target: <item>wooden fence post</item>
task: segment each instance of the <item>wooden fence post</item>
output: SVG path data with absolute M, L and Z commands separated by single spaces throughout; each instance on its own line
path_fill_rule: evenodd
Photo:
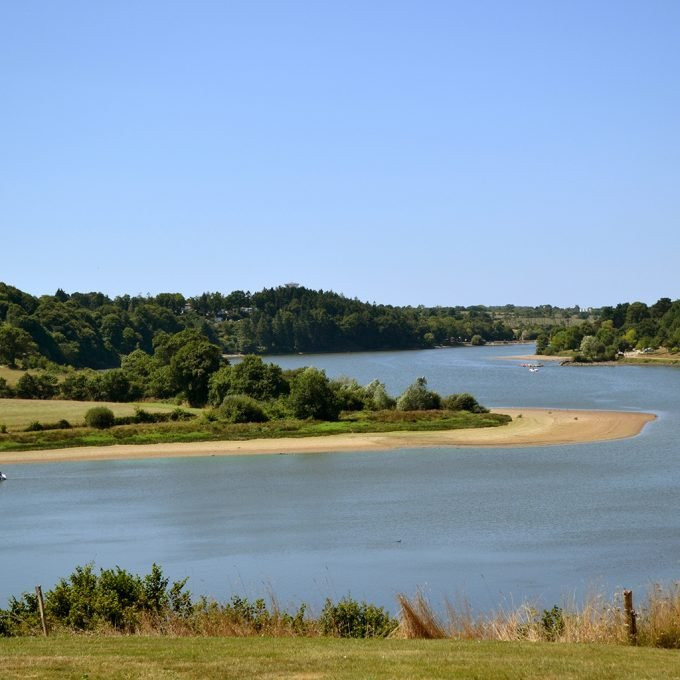
M 40 585 L 36 585 L 35 590 L 38 604 L 42 627 L 43 632 L 44 636 L 48 637 L 48 631 L 45 613 L 44 603 L 42 590 Z
M 636 623 L 637 614 L 633 608 L 633 594 L 631 590 L 624 590 L 624 608 L 629 640 L 632 644 L 637 644 L 637 621 Z

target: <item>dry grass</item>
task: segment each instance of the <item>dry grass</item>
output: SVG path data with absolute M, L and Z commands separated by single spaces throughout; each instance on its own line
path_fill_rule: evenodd
M 0 365 L 0 378 L 4 378 L 10 386 L 15 386 L 20 377 L 29 371 L 18 369 L 13 369 L 3 365 Z
M 626 644 L 630 642 L 621 593 L 609 601 L 600 595 L 588 596 L 581 605 L 573 602 L 548 610 L 541 610 L 527 603 L 511 611 L 502 610 L 485 616 L 474 616 L 468 604 L 456 608 L 449 602 L 445 603 L 446 622 L 441 618 L 423 595 L 419 593 L 411 599 L 401 594 L 397 597 L 400 605 L 400 624 L 396 637 L 430 639 L 443 637 L 464 640 L 512 641 L 517 640 L 597 644 Z M 656 584 L 637 608 L 637 645 L 680 649 L 680 582 L 665 588 Z

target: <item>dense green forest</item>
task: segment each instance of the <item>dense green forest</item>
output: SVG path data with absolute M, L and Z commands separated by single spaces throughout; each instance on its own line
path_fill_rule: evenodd
M 483 342 L 515 339 L 519 333 L 535 337 L 541 327 L 532 317 L 531 310 L 521 310 L 528 321 L 513 325 L 513 313 L 506 308 L 462 307 L 398 307 L 365 303 L 332 292 L 316 291 L 296 286 L 284 286 L 255 293 L 236 291 L 229 294 L 207 293 L 189 299 L 174 292 L 145 297 L 124 295 L 112 299 L 101 293 L 66 293 L 60 289 L 53 295 L 36 297 L 0 282 L 0 363 L 34 365 L 40 357 L 57 364 L 99 369 L 119 367 L 123 357 L 138 349 L 152 355 L 164 335 L 192 329 L 228 353 L 280 353 L 410 349 L 465 342 Z M 546 317 L 546 309 L 537 309 L 539 317 Z
M 677 348 L 680 344 L 679 302 L 664 298 L 651 307 L 637 301 L 585 312 L 577 307 L 562 309 L 548 305 L 533 307 L 507 306 L 400 307 L 363 302 L 331 292 L 290 285 L 255 292 L 207 293 L 187 298 L 178 293 L 164 293 L 154 296 L 119 296 L 112 299 L 101 292 L 67 293 L 60 289 L 53 295 L 34 296 L 0 282 L 0 364 L 41 367 L 51 364 L 96 369 L 121 367 L 128 356 L 139 362 L 140 352 L 168 363 L 174 349 L 166 347 L 170 337 L 182 332 L 191 332 L 181 338 L 201 339 L 217 348 L 219 353 L 281 353 L 412 349 L 464 343 L 537 339 L 540 352 L 580 351 L 584 357 L 614 357 L 618 351 L 641 346 Z
M 664 348 L 673 353 L 680 351 L 680 300 L 672 301 L 668 298 L 661 298 L 654 304 L 649 306 L 643 302 L 622 303 L 615 306 L 607 306 L 600 309 L 596 319 L 564 328 L 554 328 L 549 332 L 541 334 L 537 339 L 537 354 L 556 354 L 573 351 L 577 361 L 592 361 L 615 360 L 627 351 Z

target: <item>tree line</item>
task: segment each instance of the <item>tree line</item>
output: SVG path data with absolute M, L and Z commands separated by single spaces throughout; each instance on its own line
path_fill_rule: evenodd
M 606 306 L 601 309 L 596 320 L 565 328 L 555 328 L 551 332 L 541 334 L 537 339 L 537 354 L 559 354 L 566 351 L 574 351 L 576 360 L 591 361 L 614 360 L 626 351 L 664 348 L 673 353 L 680 351 L 680 300 L 673 301 L 669 298 L 662 298 L 652 305 L 648 305 L 642 302 L 622 303 L 612 306 Z
M 441 307 L 399 307 L 363 302 L 333 292 L 284 286 L 254 293 L 235 291 L 229 294 L 209 293 L 187 298 L 178 293 L 164 293 L 154 296 L 119 296 L 112 299 L 99 292 L 68 294 L 60 289 L 53 295 L 34 296 L 0 282 L 0 364 L 38 366 L 48 361 L 61 365 L 96 369 L 120 367 L 124 357 L 137 350 L 152 353 L 160 335 L 192 329 L 228 353 L 276 353 L 388 350 L 424 348 L 445 344 L 513 339 L 515 335 L 510 325 L 483 308 Z

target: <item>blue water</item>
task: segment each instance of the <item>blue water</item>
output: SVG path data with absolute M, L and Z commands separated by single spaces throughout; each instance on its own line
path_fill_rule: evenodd
M 318 608 L 325 598 L 350 594 L 392 607 L 396 593 L 425 589 L 434 601 L 465 595 L 479 611 L 529 599 L 548 605 L 594 589 L 610 592 L 622 586 L 640 590 L 653 581 L 669 582 L 680 577 L 680 370 L 672 367 L 605 366 L 580 368 L 548 365 L 535 375 L 498 356 L 532 351 L 529 345 L 422 351 L 274 357 L 284 367 L 315 364 L 332 376 L 348 375 L 364 383 L 378 377 L 395 395 L 421 374 L 440 393 L 470 391 L 488 405 L 643 410 L 660 415 L 637 437 L 626 440 L 567 446 L 501 449 L 439 449 L 249 457 L 219 457 L 5 466 L 9 479 L 0 486 L 4 536 L 0 553 L 0 603 L 40 582 L 47 589 L 78 564 L 117 565 L 144 574 L 156 560 L 173 579 L 188 576 L 191 591 L 226 600 L 234 592 L 256 597 L 273 591 L 284 605 L 306 600 Z

